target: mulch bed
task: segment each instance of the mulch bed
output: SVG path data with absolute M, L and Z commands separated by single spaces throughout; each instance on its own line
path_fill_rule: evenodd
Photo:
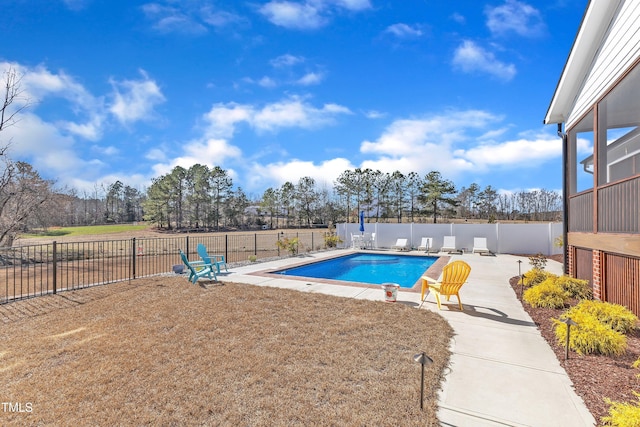
M 554 331 L 555 327 L 551 319 L 558 318 L 566 309 L 533 308 L 524 301 L 522 306 L 536 324 L 542 335 L 555 353 L 560 363 L 572 381 L 577 393 L 584 401 L 588 409 L 599 424 L 602 417 L 608 414 L 609 405 L 603 399 L 608 398 L 614 401 L 634 401 L 638 400 L 631 391 L 640 391 L 640 369 L 636 369 L 631 366 L 640 356 L 640 330 L 627 335 L 628 348 L 626 354 L 618 357 L 595 355 L 580 355 L 570 350 L 568 360 L 565 359 L 566 355 L 565 347 L 559 344 Z M 517 276 L 510 279 L 510 283 L 519 300 L 521 296 L 521 288 Z

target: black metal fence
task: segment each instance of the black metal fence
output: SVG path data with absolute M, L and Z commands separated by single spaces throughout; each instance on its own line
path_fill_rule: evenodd
M 197 259 L 196 247 L 200 243 L 205 245 L 210 254 L 224 254 L 227 264 L 290 255 L 288 251 L 279 247 L 278 240 L 298 238 L 297 253 L 316 251 L 326 247 L 325 240 L 326 232 L 312 231 L 307 232 L 288 232 L 242 234 L 238 233 L 205 235 L 192 235 L 164 238 L 136 238 L 121 240 L 78 242 L 55 242 L 47 244 L 0 248 L 0 304 L 20 299 L 122 281 L 168 273 L 172 272 L 173 265 L 182 264 L 178 249 L 183 250 L 190 259 Z

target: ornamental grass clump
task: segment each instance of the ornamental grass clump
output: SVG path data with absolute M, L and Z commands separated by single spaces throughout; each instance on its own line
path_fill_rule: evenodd
M 610 405 L 608 412 L 609 415 L 602 417 L 601 420 L 604 426 L 619 427 L 636 427 L 640 426 L 640 394 L 634 391 L 634 395 L 639 399 L 633 402 L 617 402 L 607 398 L 605 398 L 605 402 Z
M 556 282 L 571 298 L 575 298 L 581 300 L 589 300 L 593 299 L 593 293 L 588 281 L 567 276 L 560 276 L 556 278 Z
M 542 282 L 526 290 L 523 295 L 523 299 L 533 307 L 544 308 L 564 308 L 568 301 L 569 296 L 556 282 L 555 278 L 550 277 Z
M 578 311 L 569 316 L 566 313 L 560 316 L 561 320 L 570 317 L 577 325 L 571 328 L 569 344 L 569 348 L 582 355 L 589 354 L 599 354 L 607 356 L 612 356 L 624 354 L 627 347 L 627 341 L 625 335 L 612 329 L 606 325 L 602 323 L 594 316 L 585 312 Z M 559 344 L 565 347 L 568 328 L 566 324 L 557 319 L 553 319 L 555 325 L 555 333 Z
M 554 278 L 558 276 L 540 269 L 535 268 L 528 271 L 524 274 L 523 282 L 525 286 L 530 287 L 534 286 L 541 283 L 549 278 Z
M 568 330 L 567 325 L 561 321 L 569 318 L 578 324 L 571 329 L 569 345 L 570 348 L 580 354 L 600 354 L 608 356 L 620 355 L 626 352 L 627 340 L 624 334 L 634 328 L 637 318 L 627 309 L 619 305 L 595 301 L 583 300 L 560 316 L 560 320 L 554 319 L 556 336 L 560 345 L 565 346 Z
M 579 310 L 590 314 L 594 316 L 601 322 L 608 326 L 612 329 L 621 333 L 626 334 L 637 327 L 638 317 L 628 309 L 622 305 L 599 301 L 581 301 L 579 304 L 572 308 L 572 310 Z

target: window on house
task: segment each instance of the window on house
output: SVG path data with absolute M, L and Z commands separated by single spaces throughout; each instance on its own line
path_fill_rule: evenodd
M 640 67 L 636 67 L 598 104 L 598 141 L 606 141 L 606 143 L 598 143 L 598 186 L 640 174 L 640 105 L 637 101 L 637 95 L 640 91 Z
M 593 110 L 576 125 L 571 128 L 568 132 L 568 156 L 569 166 L 568 170 L 569 186 L 569 194 L 575 194 L 593 188 L 594 182 L 593 146 L 594 141 L 593 116 Z

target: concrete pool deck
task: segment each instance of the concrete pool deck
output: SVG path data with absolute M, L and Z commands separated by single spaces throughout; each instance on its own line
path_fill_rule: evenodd
M 509 255 L 483 256 L 476 254 L 450 255 L 452 260 L 461 259 L 469 263 L 472 269 L 468 282 L 460 292 L 465 312 L 459 312 L 455 297 L 449 302 L 443 301 L 442 310 L 438 310 L 433 295 L 429 295 L 420 307 L 420 292 L 399 289 L 397 302 L 440 313 L 451 325 L 455 334 L 450 347 L 452 353 L 450 365 L 440 392 L 438 416 L 442 426 L 541 426 L 585 427 L 595 425 L 595 421 L 582 400 L 575 392 L 568 376 L 509 286 L 509 278 L 518 275 L 518 260 L 522 261 L 522 273 L 530 268 L 528 258 Z M 340 254 L 353 253 L 353 249 L 324 252 L 231 268 L 227 274 L 221 274 L 218 279 L 223 281 L 284 288 L 367 300 L 384 301 L 383 290 L 377 287 L 339 285 L 308 279 L 302 280 L 263 274 L 265 270 L 281 269 L 305 261 L 317 261 Z M 549 260 L 546 269 L 557 274 L 562 274 L 561 264 Z

